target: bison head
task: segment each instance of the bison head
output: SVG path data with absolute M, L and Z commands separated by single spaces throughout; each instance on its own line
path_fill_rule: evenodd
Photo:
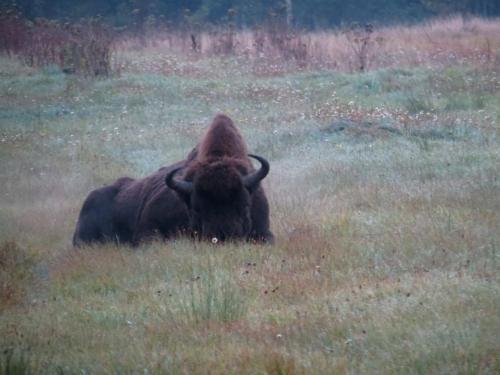
M 269 164 L 264 158 L 254 155 L 248 155 L 261 163 L 261 169 L 247 174 L 248 168 L 242 161 L 228 158 L 220 158 L 198 163 L 187 171 L 185 180 L 178 180 L 173 177 L 181 168 L 176 169 L 167 174 L 165 181 L 166 185 L 178 193 L 185 201 L 189 209 L 191 230 L 200 238 L 216 238 L 223 241 L 230 239 L 245 239 L 249 236 L 251 229 L 251 215 L 252 195 L 258 187 L 260 182 L 269 173 Z

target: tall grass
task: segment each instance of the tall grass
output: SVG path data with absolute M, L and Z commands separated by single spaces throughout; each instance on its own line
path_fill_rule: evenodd
M 0 311 L 5 308 L 12 305 L 16 305 L 26 300 L 27 291 L 32 287 L 31 283 L 33 280 L 33 270 L 35 262 L 34 256 L 26 249 L 21 247 L 13 240 L 8 240 L 0 243 L 0 302 Z
M 232 278 L 222 272 L 218 272 L 209 264 L 197 274 L 193 274 L 192 278 L 188 281 L 184 290 L 179 291 L 177 296 L 181 311 L 185 316 L 188 322 L 198 323 L 215 321 L 220 322 L 231 322 L 243 318 L 246 312 L 248 303 L 244 290 L 238 286 Z
M 498 65 L 500 58 L 497 48 L 500 30 L 498 21 L 474 18 L 465 21 L 460 17 L 433 20 L 409 27 L 390 26 L 371 29 L 368 38 L 363 37 L 363 28 L 356 28 L 354 34 L 352 27 L 333 31 L 311 32 L 298 32 L 291 29 L 266 27 L 249 30 L 231 32 L 231 54 L 252 61 L 254 74 L 262 75 L 277 74 L 297 69 L 332 69 L 343 72 L 354 72 L 360 70 L 360 64 L 374 70 L 382 68 L 425 65 L 440 66 L 461 63 L 494 66 Z M 192 60 L 221 54 L 220 47 L 227 37 L 225 31 L 201 32 L 198 36 L 198 48 L 194 53 L 187 41 L 190 34 L 158 31 L 151 33 L 145 45 L 142 39 L 125 38 L 120 44 L 123 48 L 145 50 L 160 56 L 174 52 L 187 56 Z M 169 74 L 170 66 L 162 59 L 154 59 L 157 72 Z
M 10 349 L 4 349 L 0 354 L 0 374 L 5 375 L 27 375 L 33 373 L 32 369 L 32 365 L 29 359 L 25 353 Z

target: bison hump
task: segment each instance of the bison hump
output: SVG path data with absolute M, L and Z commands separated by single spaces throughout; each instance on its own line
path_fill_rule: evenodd
M 199 151 L 198 160 L 205 160 L 212 157 L 221 157 L 225 156 L 234 157 L 245 158 L 248 152 L 246 144 L 241 134 L 232 121 L 227 115 L 219 114 L 214 119 L 208 129 L 199 145 Z

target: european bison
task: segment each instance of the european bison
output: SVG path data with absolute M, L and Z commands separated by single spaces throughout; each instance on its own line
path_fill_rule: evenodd
M 215 238 L 219 240 L 242 239 L 264 242 L 272 242 L 273 236 L 269 228 L 269 212 L 268 203 L 260 182 L 269 173 L 269 163 L 262 157 L 247 154 L 247 147 L 239 132 L 229 117 L 217 114 L 202 140 L 185 160 L 161 169 L 144 179 L 136 180 L 126 177 L 120 178 L 111 185 L 92 191 L 83 204 L 73 238 L 73 244 L 77 246 L 90 243 L 111 241 L 136 245 L 142 241 L 158 235 L 168 238 L 187 232 L 199 238 Z M 255 158 L 261 163 L 261 167 L 257 172 L 253 167 L 248 156 Z M 182 175 L 181 179 L 174 178 L 176 174 Z
M 246 239 L 267 242 L 274 240 L 269 228 L 269 209 L 266 196 L 260 182 L 269 173 L 269 164 L 264 158 L 254 155 L 248 155 L 247 147 L 241 135 L 230 118 L 224 115 L 217 115 L 197 148 L 193 160 L 189 160 L 185 166 L 179 166 L 166 174 L 166 185 L 178 193 L 189 209 L 189 228 L 198 236 L 202 238 L 233 239 Z M 252 165 L 249 156 L 259 161 L 261 166 L 257 172 Z M 180 169 L 184 170 L 182 180 L 175 180 L 174 176 Z

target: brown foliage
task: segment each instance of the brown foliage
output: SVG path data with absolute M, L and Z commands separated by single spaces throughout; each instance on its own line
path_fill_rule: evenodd
M 12 10 L 0 11 L 0 51 L 10 55 L 20 52 L 27 39 L 28 35 L 24 22 L 16 12 Z
M 113 50 L 114 36 L 110 29 L 97 20 L 93 19 L 87 20 L 74 24 L 62 23 L 57 21 L 44 19 L 37 19 L 33 22 L 23 19 L 13 11 L 8 11 L 0 14 L 0 50 L 10 55 L 16 55 L 30 66 L 39 67 L 58 65 L 64 72 L 88 76 L 108 76 L 111 72 L 111 57 Z

